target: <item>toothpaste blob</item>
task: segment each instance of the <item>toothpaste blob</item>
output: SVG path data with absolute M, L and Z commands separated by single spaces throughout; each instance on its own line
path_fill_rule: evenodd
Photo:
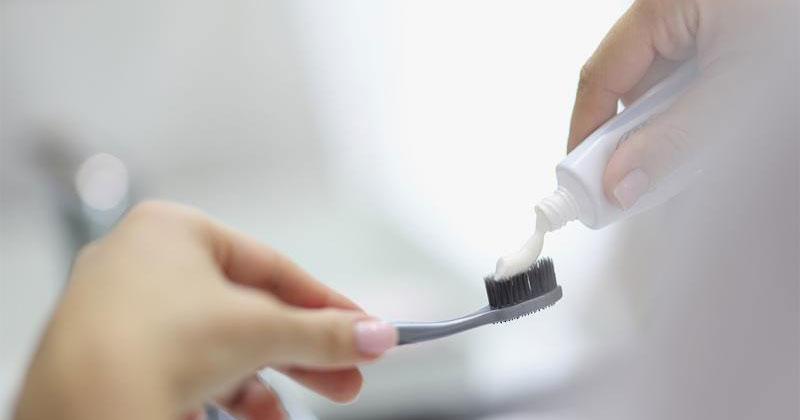
M 514 253 L 502 257 L 497 261 L 494 276 L 495 280 L 505 279 L 525 271 L 537 260 L 543 247 L 544 236 L 548 230 L 548 224 L 545 219 L 537 214 L 537 220 L 534 234 L 527 240 L 520 250 Z

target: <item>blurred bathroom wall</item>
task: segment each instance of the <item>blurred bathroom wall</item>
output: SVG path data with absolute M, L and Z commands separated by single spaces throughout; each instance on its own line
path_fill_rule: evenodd
M 313 184 L 325 191 L 324 163 L 304 87 L 304 79 L 282 2 L 223 4 L 183 2 L 2 2 L 2 83 L 2 150 L 0 154 L 2 230 L 0 266 L 2 310 L 2 400 L 7 404 L 52 304 L 66 281 L 70 261 L 81 241 L 88 239 L 81 218 L 86 215 L 77 196 L 75 176 L 82 162 L 98 152 L 114 154 L 126 164 L 132 187 L 145 196 L 170 198 L 196 204 L 212 212 L 231 205 L 253 207 L 252 195 L 263 203 L 279 193 L 262 180 L 279 177 L 285 190 L 297 184 Z M 204 189 L 211 180 L 258 179 L 257 184 L 235 189 L 224 187 Z M 211 200 L 229 204 L 222 206 L 207 205 Z M 250 176 L 239 175 L 248 168 Z M 225 198 L 224 191 L 235 191 Z
M 124 165 L 124 187 L 106 185 L 108 172 L 98 171 L 100 194 L 123 190 L 123 206 L 149 196 L 189 203 L 289 254 L 319 278 L 352 297 L 372 313 L 390 319 L 433 319 L 455 316 L 483 305 L 482 276 L 491 271 L 498 256 L 520 245 L 533 228 L 532 204 L 554 187 L 554 164 L 563 156 L 571 103 L 580 66 L 628 3 L 624 1 L 539 3 L 523 1 L 267 1 L 211 2 L 165 1 L 111 2 L 91 1 L 36 2 L 7 0 L 0 4 L 0 307 L 0 400 L 7 410 L 44 323 L 66 281 L 70 261 L 98 214 L 78 191 L 77 172 L 92 156 L 112 156 Z M 587 344 L 585 307 L 596 298 L 594 286 L 604 278 L 606 247 L 614 237 L 614 229 L 587 235 L 585 228 L 574 226 L 548 238 L 545 253 L 553 257 L 567 297 L 548 312 L 423 346 L 400 349 L 367 370 L 366 389 L 356 405 L 334 406 L 275 377 L 286 397 L 322 418 L 477 418 L 524 408 L 531 418 L 568 418 L 562 402 L 581 365 L 630 333 L 631 315 L 624 296 L 606 292 L 606 309 L 592 317 L 592 341 Z

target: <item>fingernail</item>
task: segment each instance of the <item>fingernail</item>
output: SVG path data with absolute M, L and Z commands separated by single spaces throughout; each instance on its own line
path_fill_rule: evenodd
M 363 354 L 372 356 L 379 355 L 383 353 L 397 344 L 397 331 L 395 327 L 385 322 L 372 320 L 359 321 L 355 325 L 355 330 L 356 344 L 359 351 Z
M 646 192 L 649 187 L 650 179 L 648 175 L 641 169 L 634 169 L 627 174 L 617 185 L 613 190 L 613 194 L 621 207 L 625 209 L 632 207 L 642 194 Z

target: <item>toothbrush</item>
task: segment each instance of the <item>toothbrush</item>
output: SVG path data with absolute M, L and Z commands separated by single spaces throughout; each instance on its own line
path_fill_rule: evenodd
M 561 287 L 557 284 L 552 259 L 543 258 L 531 265 L 528 270 L 510 277 L 498 280 L 492 276 L 486 277 L 485 282 L 489 305 L 461 317 L 449 320 L 434 322 L 393 322 L 398 331 L 398 344 L 403 345 L 441 338 L 488 324 L 510 321 L 546 308 L 557 302 L 562 296 Z

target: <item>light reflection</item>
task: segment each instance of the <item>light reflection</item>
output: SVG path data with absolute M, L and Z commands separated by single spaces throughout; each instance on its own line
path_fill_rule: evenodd
M 129 183 L 128 171 L 125 165 L 119 158 L 107 153 L 98 153 L 85 160 L 80 166 L 75 176 L 75 185 L 78 193 L 83 203 L 90 208 L 99 211 L 106 211 L 118 207 L 128 195 Z

